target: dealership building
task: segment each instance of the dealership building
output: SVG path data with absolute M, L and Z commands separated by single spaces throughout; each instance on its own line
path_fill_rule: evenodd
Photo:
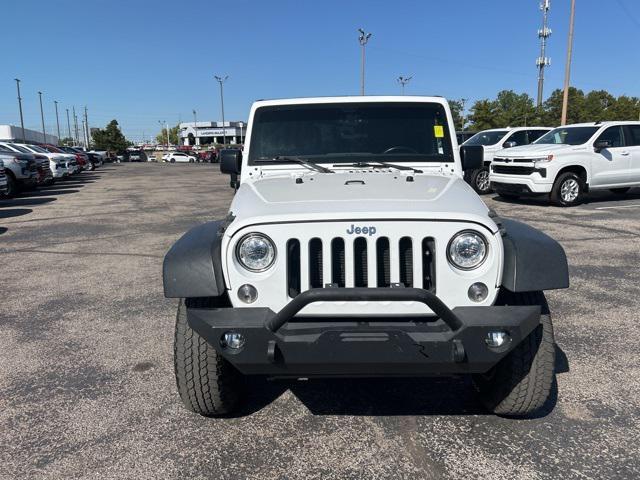
M 223 144 L 226 136 L 226 144 L 243 144 L 246 132 L 246 122 L 186 122 L 179 124 L 179 134 L 180 144 L 187 146 L 217 144 Z
M 36 144 L 43 143 L 58 145 L 58 136 L 47 134 L 43 136 L 42 131 L 37 131 L 28 129 L 24 129 L 24 137 L 23 135 L 23 131 L 21 127 L 10 125 L 0 125 L 0 141 L 13 142 L 23 142 Z

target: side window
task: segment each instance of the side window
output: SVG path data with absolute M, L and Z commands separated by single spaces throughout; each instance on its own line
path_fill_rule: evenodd
M 614 126 L 606 129 L 597 139 L 596 142 L 605 140 L 609 141 L 613 149 L 614 148 L 623 146 L 622 139 L 622 127 L 618 126 Z
M 514 133 L 508 137 L 505 141 L 506 142 L 515 142 L 517 146 L 526 145 L 527 143 L 526 135 L 526 131 L 522 130 Z
M 626 139 L 626 144 L 629 146 L 640 146 L 640 125 L 630 125 L 626 128 L 628 128 L 628 132 L 630 132 L 630 136 L 628 135 Z
M 528 139 L 529 143 L 532 143 L 545 134 L 548 131 L 542 130 L 529 130 L 528 133 Z

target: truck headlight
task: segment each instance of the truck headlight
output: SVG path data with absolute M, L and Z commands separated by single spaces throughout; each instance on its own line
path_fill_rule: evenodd
M 484 236 L 478 232 L 471 230 L 467 230 L 458 233 L 453 237 L 449 243 L 447 250 L 447 256 L 450 263 L 457 268 L 464 270 L 469 270 L 477 268 L 485 261 L 488 251 L 488 245 Z
M 236 249 L 236 258 L 243 267 L 252 272 L 261 272 L 266 270 L 273 265 L 276 257 L 276 249 L 271 239 L 265 235 L 258 233 L 251 233 L 244 236 L 238 243 Z

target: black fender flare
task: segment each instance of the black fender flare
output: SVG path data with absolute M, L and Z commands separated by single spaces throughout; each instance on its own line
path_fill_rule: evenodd
M 564 249 L 557 241 L 540 231 L 524 223 L 509 219 L 502 218 L 497 221 L 503 233 L 504 261 L 502 280 L 502 286 L 511 292 L 520 292 L 539 291 L 569 288 L 569 275 L 567 258 Z
M 229 221 L 213 221 L 195 227 L 186 232 L 170 249 L 165 256 L 163 263 L 163 284 L 165 297 L 170 298 L 217 297 L 226 292 L 223 275 L 221 245 L 224 231 Z

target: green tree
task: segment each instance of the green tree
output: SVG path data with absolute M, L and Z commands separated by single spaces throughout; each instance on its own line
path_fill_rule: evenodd
M 587 121 L 609 120 L 613 119 L 614 112 L 617 99 L 607 91 L 601 90 L 589 92 L 584 98 L 583 119 Z
M 499 124 L 499 120 L 497 117 L 497 108 L 495 102 L 488 99 L 483 99 L 475 102 L 471 109 L 471 113 L 469 119 L 471 122 L 471 129 L 479 131 L 482 130 L 504 126 Z
M 452 115 L 456 131 L 457 130 L 463 130 L 463 119 L 462 115 L 463 111 L 463 105 L 461 101 L 457 100 L 448 100 Z
M 640 99 L 636 97 L 630 97 L 623 95 L 617 98 L 614 104 L 610 109 L 610 120 L 629 121 L 636 121 L 640 120 Z
M 173 145 L 177 145 L 179 141 L 179 126 L 178 125 L 169 128 L 169 143 Z M 162 128 L 161 132 L 156 136 L 157 143 L 162 144 L 166 144 L 167 140 L 167 132 L 166 128 Z
M 66 138 L 59 139 L 58 144 L 62 146 L 73 146 L 75 142 L 75 141 L 73 138 L 69 137 L 64 137 Z
M 584 92 L 574 87 L 569 87 L 568 98 L 567 124 L 578 123 L 599 120 L 590 118 L 585 114 L 585 99 Z M 544 111 L 543 118 L 545 126 L 555 126 L 559 125 L 561 121 L 563 97 L 563 89 L 556 89 L 551 94 L 549 98 L 544 103 Z
M 95 148 L 98 150 L 104 150 L 114 152 L 120 152 L 125 151 L 129 143 L 120 130 L 118 122 L 114 119 L 107 125 L 105 129 L 98 129 L 94 131 L 92 136 Z
M 511 90 L 503 90 L 498 93 L 495 102 L 495 109 L 497 117 L 498 126 L 519 126 L 530 125 L 535 116 L 534 100 L 527 93 L 517 94 Z

